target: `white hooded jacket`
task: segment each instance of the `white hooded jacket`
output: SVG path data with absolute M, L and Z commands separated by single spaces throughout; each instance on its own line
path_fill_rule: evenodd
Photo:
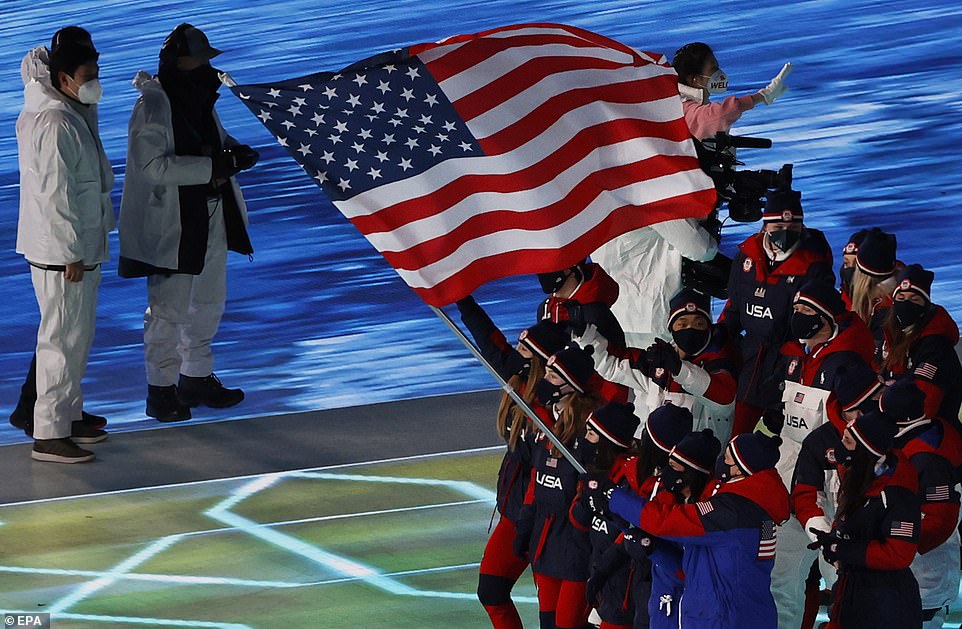
M 619 296 L 611 309 L 624 331 L 628 346 L 645 348 L 657 337 L 670 341 L 671 337 L 666 325 L 670 301 L 681 288 L 681 266 L 683 257 L 698 261 L 707 261 L 714 258 L 718 250 L 717 243 L 694 219 L 677 219 L 659 223 L 624 234 L 610 241 L 591 254 L 592 261 L 597 262 L 619 285 Z
M 207 156 L 176 155 L 170 102 L 159 80 L 140 70 L 133 79 L 133 86 L 142 93 L 133 109 L 128 128 L 128 149 L 119 223 L 120 256 L 163 269 L 177 269 L 181 232 L 179 186 L 205 184 L 211 180 L 212 160 Z M 247 212 L 240 188 L 232 176 L 231 184 L 245 227 L 247 223 Z M 214 115 L 224 146 L 237 144 L 222 128 L 215 111 Z
M 89 267 L 109 260 L 107 235 L 114 228 L 115 219 L 109 196 L 115 178 L 99 137 L 96 105 L 86 106 L 73 102 L 50 84 L 47 48 L 39 47 L 28 52 L 21 63 L 21 73 L 24 84 L 24 105 L 16 124 L 20 177 L 20 207 L 16 251 L 35 264 L 60 265 L 82 262 Z

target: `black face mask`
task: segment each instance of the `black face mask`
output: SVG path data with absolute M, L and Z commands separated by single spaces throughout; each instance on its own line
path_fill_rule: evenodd
M 557 271 L 557 272 L 537 274 L 538 279 L 542 289 L 545 294 L 551 294 L 561 287 L 561 286 L 568 277 L 568 271 Z
M 535 395 L 539 402 L 544 406 L 548 406 L 556 403 L 563 397 L 562 390 L 563 385 L 555 385 L 542 378 L 536 385 L 535 390 Z
M 184 73 L 188 80 L 197 87 L 209 91 L 217 91 L 221 84 L 219 77 L 219 70 L 209 65 L 205 64 Z
M 724 453 L 716 459 L 714 474 L 717 481 L 724 482 L 728 482 L 732 479 L 730 468 L 731 466 L 726 463 L 724 459 Z
M 854 457 L 854 451 L 846 449 L 843 445 L 841 448 L 835 448 L 835 454 L 836 462 L 839 464 L 847 467 L 852 464 Z
M 661 470 L 660 477 L 660 481 L 663 487 L 673 493 L 678 494 L 684 489 L 685 485 L 684 486 L 683 472 L 676 470 L 669 465 L 667 465 Z
M 801 238 L 801 231 L 785 229 L 779 229 L 768 233 L 771 244 L 781 251 L 786 252 L 798 243 Z
M 595 460 L 598 448 L 598 444 L 587 441 L 588 440 L 583 438 L 578 441 L 577 455 L 581 463 L 586 466 L 591 465 Z
M 705 349 L 708 343 L 711 333 L 709 329 L 703 330 L 699 330 L 692 328 L 685 328 L 687 329 L 675 330 L 671 332 L 675 344 L 688 356 L 692 356 L 696 355 Z
M 904 329 L 916 323 L 924 316 L 928 309 L 927 306 L 917 304 L 911 301 L 906 300 L 904 301 L 894 301 L 892 308 L 894 317 L 896 322 L 900 329 Z
M 846 267 L 840 268 L 839 273 L 841 279 L 842 287 L 850 291 L 853 281 L 854 277 L 855 267 Z
M 823 318 L 819 315 L 809 315 L 798 312 L 793 312 L 790 322 L 791 334 L 796 338 L 800 340 L 812 339 L 820 330 L 823 324 Z

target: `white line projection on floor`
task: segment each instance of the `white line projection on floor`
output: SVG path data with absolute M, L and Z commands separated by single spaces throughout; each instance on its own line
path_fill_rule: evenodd
M 93 577 L 47 607 L 54 619 L 142 625 L 229 629 L 251 629 L 248 625 L 195 620 L 83 614 L 68 612 L 77 604 L 121 581 L 142 581 L 188 585 L 218 585 L 284 589 L 352 582 L 361 582 L 394 595 L 416 597 L 467 600 L 475 600 L 475 593 L 421 590 L 401 582 L 397 578 L 457 570 L 477 570 L 477 563 L 384 573 L 353 559 L 335 554 L 276 529 L 289 525 L 478 504 L 494 504 L 496 494 L 474 483 L 456 480 L 334 473 L 328 470 L 363 467 L 381 464 L 495 451 L 501 447 L 490 447 L 338 465 L 258 475 L 186 483 L 7 504 L 0 507 L 13 507 L 87 497 L 96 497 L 244 480 L 248 480 L 204 514 L 226 526 L 216 528 L 179 533 L 159 538 L 107 571 L 96 571 L 0 566 L 0 573 L 10 573 Z M 466 496 L 466 500 L 263 523 L 240 516 L 231 510 L 246 499 L 285 480 L 293 478 L 318 480 L 445 487 Z M 166 551 L 184 538 L 226 532 L 241 532 L 307 560 L 339 576 L 308 582 L 267 581 L 185 575 L 165 575 L 133 572 L 136 568 Z M 537 598 L 524 596 L 513 599 L 519 603 L 536 604 Z

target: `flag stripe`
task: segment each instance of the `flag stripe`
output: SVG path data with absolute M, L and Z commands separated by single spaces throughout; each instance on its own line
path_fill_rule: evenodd
M 571 70 L 555 75 L 550 75 L 523 89 L 511 87 L 499 90 L 483 87 L 462 98 L 451 101 L 459 114 L 469 125 L 476 137 L 483 138 L 493 134 L 507 125 L 500 119 L 507 118 L 508 124 L 533 111 L 547 100 L 558 97 L 570 91 L 621 85 L 623 89 L 633 82 L 640 88 L 636 96 L 639 101 L 660 99 L 669 94 L 663 92 L 657 93 L 655 99 L 645 92 L 645 86 L 639 81 L 665 75 L 667 70 L 655 65 L 643 68 L 623 67 L 607 70 L 587 68 Z M 653 85 L 657 90 L 659 85 L 656 81 Z M 676 93 L 671 95 L 677 95 L 677 83 L 674 83 Z
M 365 234 L 369 240 L 395 267 L 409 269 L 444 259 L 466 244 L 506 230 L 524 230 L 530 232 L 529 238 L 536 242 L 540 231 L 549 231 L 561 222 L 571 219 L 602 195 L 610 197 L 613 202 L 641 204 L 637 194 L 643 184 L 647 193 L 662 195 L 670 194 L 669 190 L 680 176 L 673 165 L 665 157 L 658 156 L 638 163 L 603 171 L 594 171 L 561 198 L 543 207 L 525 211 L 506 209 L 471 215 L 471 204 L 465 204 L 463 213 L 466 219 L 454 229 L 431 216 L 432 226 L 421 229 L 421 225 L 408 225 L 389 233 Z M 634 171 L 643 168 L 652 179 L 640 184 Z M 674 177 L 660 182 L 658 178 L 670 176 Z M 434 232 L 433 238 L 423 232 Z
M 621 64 L 632 63 L 632 58 L 624 53 L 599 46 L 569 34 L 540 33 L 514 36 L 510 38 L 477 40 L 468 43 L 451 54 L 433 59 L 423 54 L 417 55 L 424 61 L 439 84 L 467 70 L 490 77 L 504 74 L 533 57 L 546 57 L 554 55 L 566 55 L 593 56 Z
M 422 266 L 415 272 L 419 279 L 414 283 L 407 281 L 413 287 L 426 287 L 445 280 L 462 271 L 483 251 L 491 255 L 505 253 L 519 249 L 548 249 L 554 247 L 567 247 L 581 234 L 586 233 L 598 224 L 610 219 L 611 215 L 617 210 L 624 221 L 625 207 L 632 207 L 641 218 L 630 221 L 634 228 L 642 227 L 657 221 L 649 218 L 649 213 L 661 202 L 679 203 L 677 197 L 651 202 L 642 213 L 637 206 L 643 204 L 652 187 L 671 188 L 676 180 L 683 179 L 687 173 L 676 173 L 663 178 L 654 185 L 651 181 L 631 184 L 623 195 L 606 194 L 599 196 L 572 218 L 557 224 L 549 230 L 534 231 L 519 229 L 492 233 L 462 244 L 450 255 L 439 260 Z M 402 277 L 414 279 L 415 269 L 398 269 Z M 676 217 L 687 209 L 675 207 Z
M 465 284 L 480 285 L 502 277 L 527 273 L 545 272 L 564 267 L 571 256 L 583 259 L 596 249 L 598 242 L 605 242 L 625 230 L 638 229 L 652 223 L 679 218 L 679 208 L 678 199 L 669 199 L 647 207 L 645 212 L 638 212 L 638 207 L 626 206 L 618 209 L 589 231 L 567 244 L 566 249 L 517 249 L 474 259 L 457 273 L 435 284 L 427 285 L 420 279 L 420 274 L 414 271 L 398 270 L 399 275 L 420 297 L 430 304 L 446 305 L 462 298 Z M 688 196 L 692 206 L 714 202 L 714 190 Z
M 405 205 L 415 205 L 432 202 L 428 197 L 450 194 L 455 196 L 446 197 L 446 205 L 465 199 L 470 194 L 466 177 L 504 176 L 509 177 L 514 173 L 531 169 L 542 164 L 553 177 L 562 171 L 551 162 L 556 158 L 562 163 L 569 163 L 573 156 L 582 157 L 593 150 L 598 158 L 615 159 L 614 165 L 657 154 L 682 156 L 689 154 L 687 139 L 633 138 L 631 144 L 615 147 L 612 152 L 600 153 L 606 148 L 580 145 L 571 150 L 572 138 L 559 133 L 543 137 L 543 143 L 533 139 L 521 149 L 508 155 L 510 159 L 494 160 L 483 157 L 448 160 L 419 175 L 375 188 L 352 197 L 349 205 L 345 207 L 346 216 L 354 222 L 360 217 L 378 213 L 386 215 L 403 209 Z M 404 215 L 404 221 L 422 219 L 427 213 Z M 574 135 L 575 139 L 586 140 L 590 134 L 583 130 Z M 702 188 L 712 186 L 711 181 L 704 177 Z M 500 183 L 497 179 L 489 179 L 485 183 L 492 186 Z M 558 155 L 562 150 L 576 151 L 567 155 Z M 624 150 L 637 151 L 631 155 L 620 154 Z M 358 226 L 362 232 L 373 231 Z M 387 224 L 393 224 L 388 219 L 382 219 Z M 587 129 L 598 129 L 597 124 Z
M 671 124 L 673 111 L 678 96 L 674 95 L 656 101 L 640 104 L 626 92 L 636 88 L 644 88 L 637 81 L 630 84 L 620 84 L 598 89 L 573 91 L 552 99 L 517 121 L 492 134 L 477 134 L 480 145 L 487 155 L 501 155 L 542 136 L 552 137 L 555 133 L 565 135 L 592 125 L 597 121 L 627 119 L 638 121 L 637 137 L 659 138 L 679 142 L 687 141 L 691 137 L 685 124 Z M 469 128 L 481 126 L 473 122 L 468 124 Z M 598 106 L 598 101 L 605 102 L 605 107 Z

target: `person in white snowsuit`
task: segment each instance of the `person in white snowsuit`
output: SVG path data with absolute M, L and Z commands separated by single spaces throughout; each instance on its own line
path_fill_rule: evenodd
M 105 440 L 106 433 L 82 423 L 82 384 L 95 328 L 97 302 L 102 263 L 108 260 L 108 233 L 114 228 L 114 215 L 109 196 L 113 183 L 113 174 L 99 137 L 94 106 L 101 97 L 97 51 L 93 47 L 74 44 L 59 48 L 56 55 L 49 57 L 44 46 L 30 51 L 23 60 L 24 106 L 16 125 L 20 178 L 20 206 L 16 250 L 28 261 L 40 315 L 36 349 L 37 367 L 37 396 L 33 416 L 34 445 L 31 456 L 36 460 L 71 463 L 91 461 L 95 454 L 76 445 Z

